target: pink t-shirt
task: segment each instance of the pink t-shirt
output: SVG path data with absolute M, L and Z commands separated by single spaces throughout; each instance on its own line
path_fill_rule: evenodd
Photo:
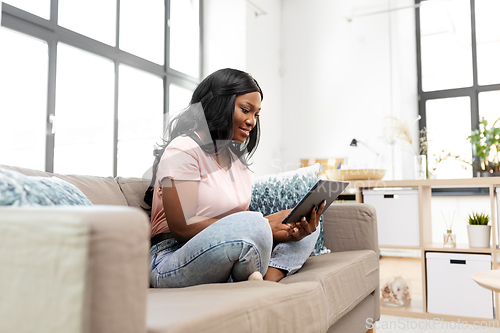
M 198 144 L 191 138 L 187 136 L 179 136 L 168 145 L 161 158 L 158 168 L 153 198 L 151 216 L 151 237 L 157 234 L 170 231 L 166 219 L 162 199 L 161 181 L 167 177 L 176 180 L 190 180 L 199 181 L 198 194 L 198 203 L 196 215 L 211 218 L 221 218 L 230 214 L 247 210 L 250 204 L 252 179 L 251 174 L 247 167 L 232 153 L 232 164 L 229 170 L 225 170 L 220 167 L 213 156 L 204 152 Z

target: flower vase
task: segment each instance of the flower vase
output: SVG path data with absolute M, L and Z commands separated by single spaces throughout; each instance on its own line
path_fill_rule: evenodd
M 415 179 L 426 179 L 427 177 L 426 159 L 426 155 L 420 155 L 414 157 L 414 165 L 415 175 Z

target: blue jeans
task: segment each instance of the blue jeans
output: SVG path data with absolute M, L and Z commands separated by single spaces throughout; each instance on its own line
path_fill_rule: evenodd
M 291 275 L 300 268 L 314 248 L 320 230 L 298 242 L 277 243 L 273 248 L 272 232 L 267 219 L 263 217 L 261 213 L 246 211 L 226 216 L 209 226 L 185 243 L 179 242 L 173 238 L 165 240 L 151 247 L 150 254 L 150 286 L 164 288 L 183 287 L 211 283 L 223 283 L 228 281 L 230 277 L 236 282 L 247 280 L 249 275 L 256 271 L 260 271 L 264 276 L 269 266 L 285 270 Z

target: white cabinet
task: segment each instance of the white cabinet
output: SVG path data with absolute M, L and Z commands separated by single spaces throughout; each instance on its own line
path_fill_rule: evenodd
M 378 234 L 379 244 L 380 247 L 387 246 L 420 246 L 419 209 L 418 194 L 418 190 L 383 189 L 385 190 L 363 190 L 364 203 L 369 204 L 375 207 L 377 215 Z
M 427 278 L 427 311 L 431 313 L 461 316 L 476 317 L 494 319 L 493 296 L 493 292 L 478 285 L 471 277 L 472 274 L 482 271 L 491 270 L 491 255 L 481 254 L 471 254 L 426 252 Z
M 499 328 L 500 322 L 499 298 L 498 293 L 494 293 L 492 302 L 492 292 L 480 287 L 470 277 L 477 269 L 470 265 L 460 266 L 450 263 L 450 259 L 442 259 L 448 262 L 448 266 L 434 267 L 433 261 L 427 265 L 426 255 L 433 251 L 456 257 L 462 255 L 476 255 L 480 258 L 490 257 L 484 261 L 479 260 L 481 266 L 478 270 L 500 269 L 500 251 L 497 246 L 500 239 L 500 186 L 500 177 L 483 177 L 467 179 L 384 180 L 351 181 L 348 189 L 355 190 L 356 202 L 375 205 L 379 232 L 379 248 L 402 250 L 412 250 L 412 255 L 420 251 L 420 269 L 409 277 L 413 282 L 412 303 L 403 308 L 381 305 L 381 314 L 432 319 L 439 318 L 443 320 L 456 322 L 464 317 L 482 320 L 494 317 L 493 321 Z M 487 188 L 489 193 L 492 234 L 491 246 L 486 248 L 471 248 L 467 242 L 458 243 L 455 248 L 445 248 L 442 241 L 434 242 L 438 237 L 433 237 L 431 206 L 433 188 Z M 460 290 L 468 290 L 468 286 L 476 288 L 478 297 L 468 301 L 466 313 L 454 311 L 454 305 L 459 302 L 450 302 L 451 312 L 439 308 L 440 301 L 432 298 L 448 289 L 449 297 L 460 294 Z M 460 280 L 460 287 L 453 288 L 453 294 L 447 287 Z M 399 272 L 399 267 L 386 267 L 389 271 L 393 269 Z M 476 259 L 468 262 L 475 267 Z M 409 188 L 415 190 L 408 193 L 403 192 Z M 394 189 L 402 189 L 396 193 Z M 451 277 L 444 276 L 451 273 Z
M 496 202 L 497 224 L 498 239 L 497 244 L 499 243 L 500 241 L 500 227 L 499 228 L 500 224 L 500 187 L 496 187 L 495 190 L 496 198 Z M 497 245 L 497 249 L 499 246 Z

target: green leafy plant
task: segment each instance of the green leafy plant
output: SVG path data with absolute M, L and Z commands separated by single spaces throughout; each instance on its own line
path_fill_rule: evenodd
M 488 126 L 488 122 L 483 117 L 479 124 L 479 128 L 472 131 L 470 136 L 467 138 L 473 146 L 475 156 L 477 156 L 476 165 L 477 168 L 482 171 L 493 172 L 498 172 L 500 164 L 500 127 L 495 127 L 500 118 L 497 119 L 489 129 Z
M 475 157 L 473 161 L 466 160 L 459 155 L 454 155 L 451 153 L 445 153 L 443 149 L 439 155 L 433 154 L 435 164 L 432 170 L 435 171 L 439 163 L 450 158 L 457 160 L 467 165 L 474 166 L 478 171 L 494 173 L 500 171 L 500 127 L 494 127 L 500 119 L 499 117 L 489 129 L 488 126 L 488 122 L 483 117 L 478 128 L 472 131 L 470 136 L 466 138 L 472 145 Z
M 468 221 L 469 225 L 488 225 L 489 221 L 489 215 L 482 213 L 472 212 L 474 213 L 469 214 Z

